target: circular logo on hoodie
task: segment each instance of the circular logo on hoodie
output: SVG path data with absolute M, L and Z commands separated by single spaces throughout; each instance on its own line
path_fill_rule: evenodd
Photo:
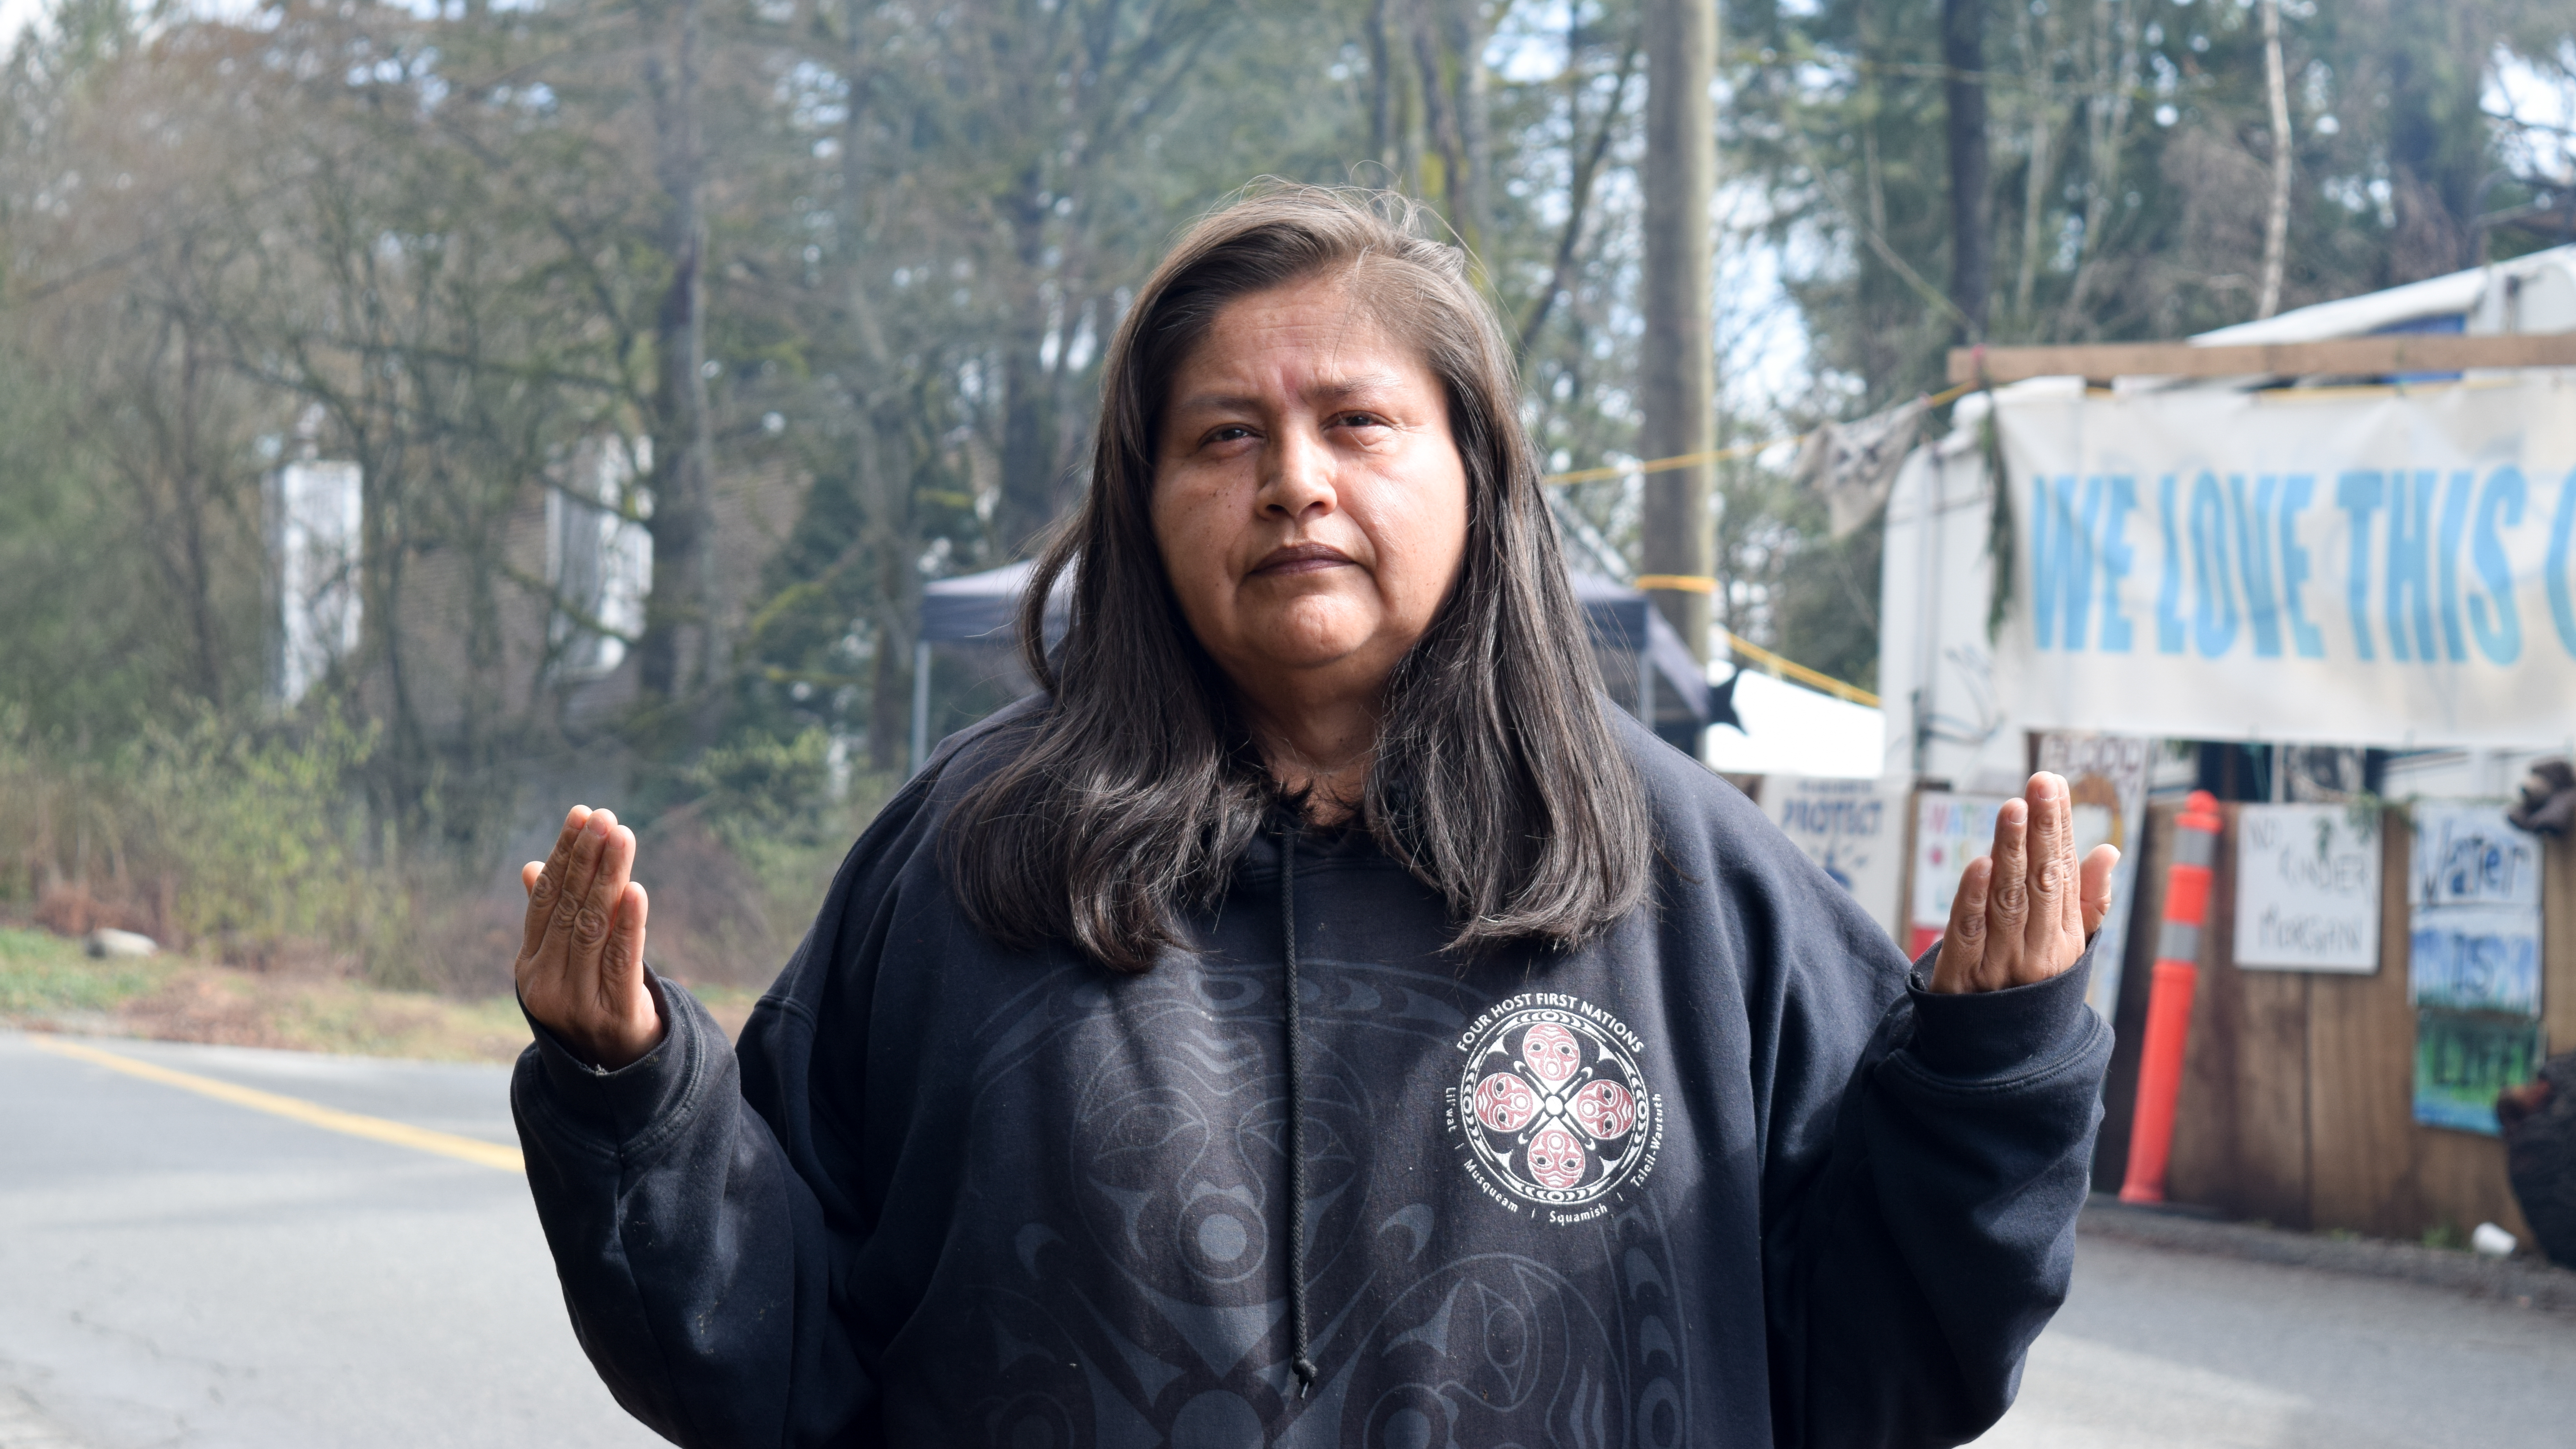
M 1577 998 L 1551 993 L 1528 993 L 1500 1003 L 1477 1018 L 1457 1044 L 1465 1058 L 1457 1085 L 1449 1093 L 1447 1125 L 1466 1168 L 1483 1189 L 1503 1205 L 1552 1222 L 1579 1222 L 1603 1215 L 1650 1174 L 1660 1145 L 1662 1107 L 1637 1064 L 1645 1044 L 1617 1018 Z

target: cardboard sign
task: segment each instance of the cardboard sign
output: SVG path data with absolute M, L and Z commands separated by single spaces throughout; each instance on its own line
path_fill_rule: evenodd
M 2238 819 L 2237 878 L 2233 960 L 2238 967 L 2374 973 L 2379 960 L 2382 850 L 2377 813 L 2328 804 L 2243 805 Z
M 1763 809 L 1802 851 L 1856 898 L 1891 939 L 1898 938 L 1899 897 L 1903 862 L 1904 787 L 1879 780 L 1817 778 L 1775 774 L 1764 778 L 1761 792 Z

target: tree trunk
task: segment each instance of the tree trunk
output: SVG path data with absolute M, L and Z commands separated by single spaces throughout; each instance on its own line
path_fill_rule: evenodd
M 1982 342 L 1986 335 L 1992 279 L 1992 229 L 1983 46 L 1984 0 L 1942 0 L 1941 21 L 1953 243 L 1951 298 L 1962 315 L 1966 342 Z
M 1404 177 L 1398 142 L 1400 82 L 1394 71 L 1394 48 L 1390 33 L 1390 0 L 1373 0 L 1369 14 L 1368 29 L 1371 82 L 1371 155 L 1389 174 L 1383 181 L 1400 185 Z
M 1640 359 L 1641 451 L 1648 459 L 1706 452 L 1712 435 L 1714 383 L 1710 214 L 1715 172 L 1715 124 L 1710 89 L 1715 71 L 1717 27 L 1714 0 L 1650 0 L 1646 23 L 1649 78 L 1645 191 L 1645 345 Z M 1698 582 L 1700 587 L 1656 590 L 1657 606 L 1698 658 L 1707 658 L 1715 555 L 1710 507 L 1714 465 L 1701 463 L 1648 475 L 1644 483 L 1643 571 Z
M 1482 257 L 1491 240 L 1491 150 L 1489 88 L 1482 56 L 1487 34 L 1483 0 L 1447 0 L 1447 16 L 1462 173 L 1453 184 L 1453 220 L 1472 254 Z
M 994 517 L 1000 546 L 1005 556 L 1022 556 L 1053 522 L 1056 510 L 1054 455 L 1046 434 L 1052 379 L 1040 356 L 1047 328 L 1039 281 L 1046 263 L 1046 219 L 1050 209 L 1042 175 L 1033 163 L 1021 178 L 1007 205 L 1013 229 L 1020 315 L 1008 331 L 1002 369 L 1003 414 L 1000 447 L 1000 482 Z
M 2257 318 L 2269 318 L 2278 311 L 2285 271 L 2287 230 L 2292 174 L 2293 147 L 2280 28 L 2279 0 L 2261 0 L 2272 136 L 2272 184 L 2267 218 Z
M 1421 160 L 1420 192 L 1426 197 L 1437 195 L 1453 227 L 1460 225 L 1460 189 L 1466 164 L 1463 141 L 1445 72 L 1441 0 L 1410 0 L 1410 29 L 1419 77 L 1428 150 Z
M 707 687 L 713 647 L 708 613 L 712 547 L 712 465 L 704 348 L 704 157 L 699 110 L 701 0 L 676 0 L 658 16 L 666 28 L 648 52 L 645 79 L 655 107 L 658 171 L 666 206 L 661 242 L 673 270 L 654 324 L 658 378 L 653 403 L 653 578 L 640 650 L 640 684 L 647 699 L 670 703 Z

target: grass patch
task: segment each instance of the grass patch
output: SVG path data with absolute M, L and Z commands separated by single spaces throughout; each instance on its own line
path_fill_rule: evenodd
M 467 1000 L 425 992 L 386 990 L 355 979 L 292 977 L 195 962 L 178 956 L 92 960 L 79 943 L 35 930 L 0 927 L 0 1024 L 258 1047 L 429 1060 L 508 1062 L 528 1044 L 531 1035 L 511 994 Z M 711 984 L 691 988 L 729 1036 L 736 1035 L 760 993 L 756 988 Z
M 61 1013 L 109 1013 L 162 987 L 179 968 L 165 957 L 89 959 L 80 943 L 37 930 L 0 927 L 0 1016 L 49 1015 Z

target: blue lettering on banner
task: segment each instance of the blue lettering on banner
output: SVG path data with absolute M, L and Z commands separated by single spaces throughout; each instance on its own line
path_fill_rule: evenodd
M 2278 528 L 2281 552 L 2281 593 L 2283 606 L 2289 620 L 2293 647 L 2301 658 L 2323 658 L 2324 649 L 2321 631 L 2307 619 L 2302 601 L 2302 589 L 2311 572 L 2308 551 L 2297 542 L 2296 517 L 2307 508 L 2314 495 L 2314 480 L 2312 476 L 2293 474 L 2282 480 Z
M 2411 477 L 2402 470 L 2389 473 L 2387 574 L 2383 599 L 2392 657 L 2401 662 L 2412 658 L 2430 662 L 2435 658 L 2430 593 L 2431 502 L 2438 474 L 2430 470 L 2418 470 Z M 2411 598 L 2414 650 L 2410 655 L 2406 604 Z
M 2278 482 L 2269 474 L 2257 478 L 2252 503 L 2249 507 L 2245 479 L 2242 474 L 2230 474 L 2228 484 L 2237 529 L 2239 562 L 2245 590 L 2246 613 L 2254 634 L 2257 657 L 2279 657 L 2281 648 L 2277 603 L 2274 589 L 2271 509 Z
M 2456 662 L 2466 659 L 2466 648 L 2461 627 L 2458 581 L 2458 559 L 2468 517 L 2473 475 L 2466 471 L 2453 472 L 2443 505 L 2439 557 L 2440 609 L 2444 642 L 2449 660 Z
M 2103 612 L 2100 646 L 2105 652 L 2126 654 L 2132 650 L 2133 628 L 2123 608 L 2121 585 L 2131 571 L 2133 551 L 2125 540 L 2127 515 L 2136 507 L 2135 480 L 2122 474 L 2108 477 L 2108 514 L 2094 533 L 2103 580 L 2101 603 Z
M 2576 537 L 2576 471 L 2571 471 L 2561 486 L 2558 505 L 2555 511 L 2546 559 L 2545 572 L 2554 623 L 2563 651 L 2576 658 L 2576 597 L 2571 597 L 2571 539 Z
M 2193 642 L 2202 657 L 2215 658 L 2225 654 L 2232 645 L 2239 627 L 2239 616 L 2228 568 L 2226 503 L 2215 475 L 2205 470 L 2196 478 L 2188 521 L 2195 589 L 2194 599 Z
M 2070 475 L 2052 479 L 2042 476 L 2033 480 L 2033 626 L 2037 647 L 2084 650 L 2091 627 L 2094 577 L 2100 575 L 2102 620 L 2097 646 L 2106 652 L 2127 653 L 2132 649 L 2133 629 L 2121 605 L 2121 585 L 2131 570 L 2133 551 L 2125 541 L 2126 515 L 2136 507 L 2133 478 L 2097 475 L 2083 480 L 2079 507 L 2077 478 Z
M 2338 481 L 2338 503 L 2350 516 L 2350 548 L 2347 579 L 2347 599 L 2358 658 L 2368 662 L 2375 658 L 2368 612 L 2370 573 L 2371 519 L 2383 503 L 2383 475 L 2374 469 L 2343 472 Z
M 2521 634 L 2510 567 L 2498 531 L 2498 513 L 2503 512 L 2502 527 L 2518 527 L 2524 513 L 2527 488 L 2520 470 L 2507 465 L 2491 471 L 2478 498 L 2473 558 L 2483 592 L 2468 599 L 2469 621 L 2479 649 L 2492 664 L 2511 665 L 2520 658 Z
M 2162 568 L 2157 610 L 2158 648 L 2162 654 L 2177 655 L 2185 651 L 2185 627 L 2180 612 L 2182 563 L 2176 524 L 2176 476 L 2167 473 L 2159 481 L 2159 497 L 2163 542 Z M 2576 613 L 2570 613 L 2566 633 L 2571 651 L 2576 651 Z
M 2075 495 L 2079 480 L 2071 475 L 2053 479 L 2042 476 L 2034 479 L 2034 624 L 2039 648 L 2082 649 L 2087 630 L 2091 566 L 2090 540 L 2077 528 Z M 2090 481 L 2096 501 L 2102 484 L 2098 476 Z

